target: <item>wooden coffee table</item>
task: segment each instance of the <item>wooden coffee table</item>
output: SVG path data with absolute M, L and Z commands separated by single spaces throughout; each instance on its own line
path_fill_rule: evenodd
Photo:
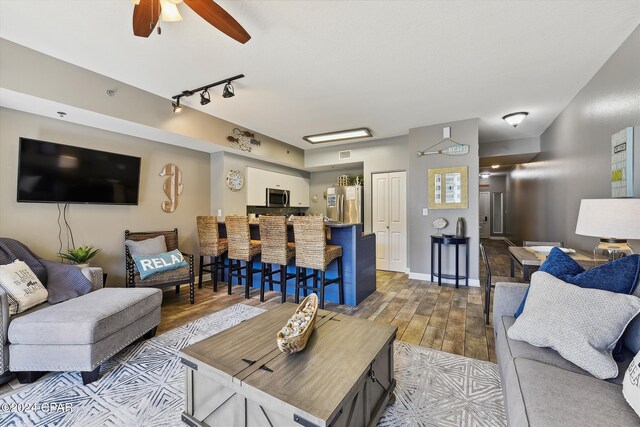
M 282 354 L 276 346 L 276 334 L 296 309 L 296 304 L 286 303 L 278 307 L 183 349 L 180 354 L 186 369 L 186 406 L 181 419 L 190 426 L 266 426 L 372 426 L 376 424 L 393 395 L 395 384 L 393 364 L 393 343 L 398 328 L 319 309 L 314 331 L 305 349 L 301 352 L 293 354 Z

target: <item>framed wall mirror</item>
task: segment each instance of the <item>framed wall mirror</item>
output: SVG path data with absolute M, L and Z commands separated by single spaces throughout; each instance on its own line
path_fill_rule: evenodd
M 504 196 L 502 192 L 493 192 L 492 195 L 492 225 L 494 234 L 502 234 L 505 232 L 503 230 L 504 226 L 503 222 L 504 200 Z
M 433 209 L 468 209 L 468 167 L 456 167 L 428 169 L 428 208 Z

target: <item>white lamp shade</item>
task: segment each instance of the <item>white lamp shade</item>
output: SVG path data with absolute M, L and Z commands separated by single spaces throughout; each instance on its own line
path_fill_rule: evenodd
M 602 238 L 629 239 L 640 239 L 640 199 L 632 199 L 619 198 L 615 199 L 584 199 L 581 201 L 576 228 L 576 234 Z

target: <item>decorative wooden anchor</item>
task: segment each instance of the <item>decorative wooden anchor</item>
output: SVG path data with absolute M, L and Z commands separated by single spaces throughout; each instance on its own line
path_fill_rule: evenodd
M 168 177 L 163 184 L 163 189 L 169 200 L 161 202 L 161 206 L 164 212 L 171 213 L 177 209 L 179 195 L 181 195 L 184 187 L 182 183 L 182 174 L 178 167 L 174 164 L 170 163 L 165 165 L 159 175 Z

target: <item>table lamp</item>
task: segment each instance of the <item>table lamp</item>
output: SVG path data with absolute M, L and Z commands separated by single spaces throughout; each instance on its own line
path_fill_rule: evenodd
M 594 256 L 599 255 L 606 256 L 610 261 L 634 253 L 628 244 L 626 239 L 640 239 L 640 199 L 630 198 L 618 198 L 614 199 L 581 199 L 575 234 L 600 238 L 600 242 L 594 249 Z

